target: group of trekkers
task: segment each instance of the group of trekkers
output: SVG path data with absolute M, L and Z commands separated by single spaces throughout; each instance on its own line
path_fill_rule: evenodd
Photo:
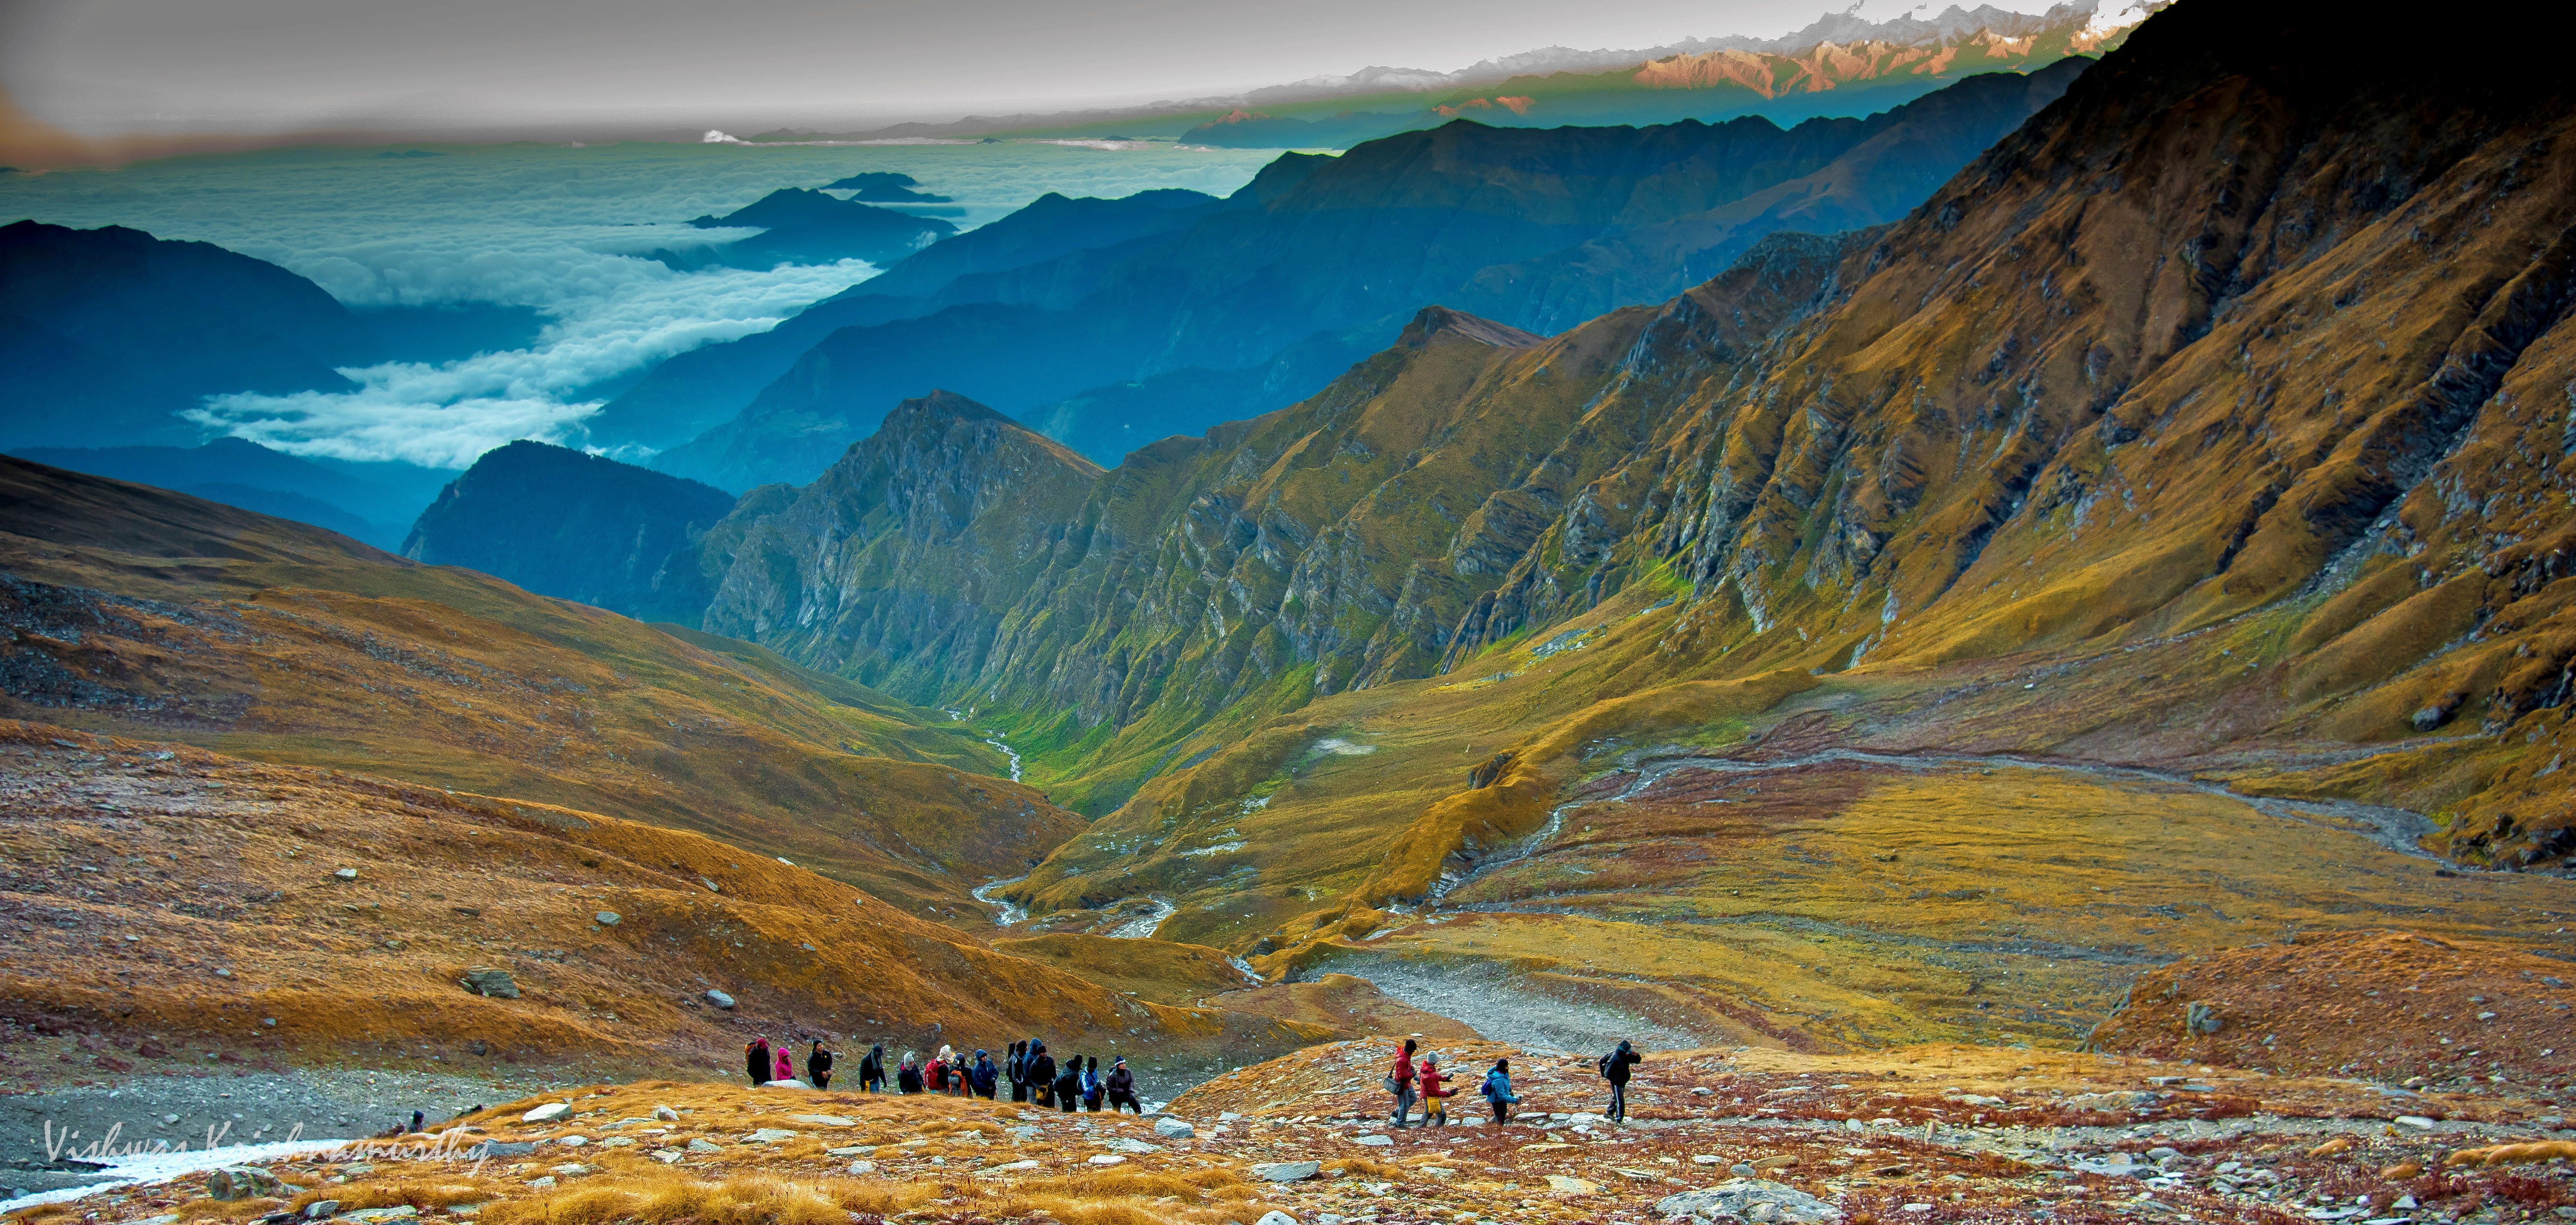
M 1423 1107 L 1422 1126 L 1445 1126 L 1448 1122 L 1447 1101 L 1457 1091 L 1443 1087 L 1450 1077 L 1440 1069 L 1438 1052 L 1417 1052 L 1418 1044 L 1409 1038 L 1404 1041 L 1383 1085 L 1394 1098 L 1393 1124 L 1397 1129 L 1413 1126 L 1408 1117 L 1417 1102 Z M 1626 1110 L 1625 1092 L 1635 1066 L 1643 1060 L 1624 1039 L 1615 1050 L 1596 1059 L 1596 1069 L 1610 1085 L 1610 1102 L 1605 1116 L 1615 1122 L 1624 1122 Z M 1478 1091 L 1490 1107 L 1495 1124 L 1509 1123 L 1509 1108 L 1521 1100 L 1513 1092 L 1508 1058 L 1499 1058 L 1485 1073 Z
M 996 1100 L 1002 1082 L 1010 1085 L 1011 1101 L 1072 1112 L 1128 1109 L 1143 1114 L 1125 1058 L 1114 1056 L 1111 1071 L 1102 1075 L 1097 1057 L 1074 1056 L 1059 1064 L 1041 1039 L 1012 1042 L 998 1066 L 985 1049 L 973 1050 L 971 1061 L 944 1044 L 925 1066 L 914 1052 L 905 1051 L 892 1074 L 893 1091 L 904 1094 L 932 1093 Z M 1422 1126 L 1447 1125 L 1447 1100 L 1457 1092 L 1444 1086 L 1451 1076 L 1441 1071 L 1438 1052 L 1421 1052 L 1410 1037 L 1403 1042 L 1383 1085 L 1394 1098 L 1393 1126 L 1406 1129 L 1415 1104 L 1423 1106 Z M 746 1046 L 746 1071 L 754 1085 L 797 1080 L 791 1045 L 760 1038 Z M 1594 1062 L 1611 1089 L 1606 1118 L 1625 1122 L 1626 1089 L 1641 1058 L 1625 1040 Z M 1511 1088 L 1509 1058 L 1500 1058 L 1486 1071 L 1479 1089 L 1497 1124 L 1508 1123 L 1510 1107 L 1520 1101 Z M 889 1091 L 884 1046 L 873 1045 L 859 1064 L 860 1090 L 874 1094 Z M 805 1083 L 815 1089 L 829 1088 L 836 1056 L 816 1039 L 805 1059 Z
M 903 1094 L 931 1093 L 993 1100 L 1007 1080 L 1013 1101 L 1056 1107 L 1066 1112 L 1128 1109 L 1142 1115 L 1133 1075 L 1123 1057 L 1114 1057 L 1111 1069 L 1103 1075 L 1097 1057 L 1074 1056 L 1060 1066 L 1041 1040 L 1010 1043 L 1005 1060 L 998 1065 L 984 1048 L 973 1051 L 970 1061 L 945 1044 L 925 1065 L 915 1052 L 905 1051 L 889 1077 L 884 1046 L 874 1044 L 859 1065 L 859 1090 L 876 1094 L 891 1091 Z M 783 1042 L 773 1047 L 764 1036 L 745 1046 L 746 1071 L 754 1085 L 797 1080 L 791 1046 Z M 829 1088 L 836 1056 L 816 1039 L 806 1057 L 804 1083 L 817 1090 Z

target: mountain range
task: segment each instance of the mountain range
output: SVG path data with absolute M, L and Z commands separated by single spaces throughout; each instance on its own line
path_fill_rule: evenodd
M 1679 1040 L 1750 1034 L 1838 1043 L 2079 1033 L 2118 980 L 2087 948 L 2161 960 L 2294 926 L 2354 927 L 2398 906 L 2418 929 L 2547 944 L 2576 830 L 2562 764 L 2572 639 L 2560 623 L 2567 239 L 2576 185 L 2543 157 L 2576 111 L 2548 73 L 2374 68 L 2291 12 L 2184 5 L 2162 13 L 1892 223 L 1755 239 L 1718 274 L 1655 304 L 1619 307 L 1551 335 L 1447 307 L 1420 307 L 1387 346 L 1288 408 L 1141 447 L 1106 467 L 951 389 L 907 401 L 809 485 L 759 489 L 703 537 L 704 628 L 969 718 L 1089 824 L 1008 893 L 1046 921 L 1091 925 L 1151 903 L 1171 936 L 1234 951 L 1274 977 L 1349 970 L 1432 997 L 1469 989 L 1573 1000 L 1630 994 Z M 1627 215 L 1667 153 L 1618 155 L 1619 174 L 1548 179 L 1606 189 L 1548 206 L 1466 169 L 1506 141 L 1580 168 L 1601 136 L 1456 127 L 1374 143 L 1215 216 L 1377 225 L 1389 183 L 1436 207 L 1453 183 L 1527 227 Z M 1434 168 L 1421 181 L 1356 175 L 1385 158 Z M 1612 967 L 1669 964 L 1647 989 Z
M 705 422 L 702 433 L 651 458 L 654 467 L 731 490 L 810 480 L 877 424 L 883 407 L 933 381 L 1003 412 L 1045 422 L 1048 433 L 1104 464 L 1155 439 L 1268 409 L 1386 344 L 1424 301 L 1450 301 L 1514 326 L 1552 332 L 1617 303 L 1664 298 L 1776 229 L 1871 224 L 1899 215 L 1988 144 L 2059 94 L 2091 61 L 2073 57 L 2032 75 L 1984 74 L 1869 119 L 1813 119 L 1786 131 L 1761 118 L 1629 128 L 1497 129 L 1465 120 L 1363 144 L 1336 158 L 1286 154 L 1224 201 L 1164 192 L 1120 203 L 1048 200 L 916 255 L 771 333 L 673 358 L 589 422 L 595 445 L 649 444 Z M 1558 271 L 1569 264 L 1617 266 L 1619 274 L 1582 281 Z M 1000 348 L 1021 355 L 1009 364 L 976 360 Z
M 1454 71 L 1376 65 L 1223 95 L 1086 111 L 967 117 L 949 122 L 908 122 L 861 131 L 772 130 L 749 138 L 754 142 L 846 142 L 1010 136 L 1131 140 L 1135 134 L 1246 147 L 1338 147 L 1446 120 L 1468 107 L 1504 123 L 1525 115 L 1538 127 L 1570 123 L 1655 123 L 1759 114 L 1788 124 L 1816 116 L 1864 116 L 1976 71 L 2037 69 L 2068 53 L 2106 51 L 2163 4 L 2163 0 L 2119 4 L 2078 0 L 2035 14 L 1955 4 L 1928 18 L 1915 9 L 1883 22 L 1860 17 L 1856 10 L 1825 13 L 1810 25 L 1777 37 L 1717 36 L 1637 49 L 1549 47 L 1485 60 Z
M 1972 77 L 1871 119 L 1540 129 L 1456 123 L 1275 163 L 1231 198 L 1061 199 L 935 245 L 772 334 L 676 360 L 602 413 L 604 430 L 704 431 L 640 468 L 526 443 L 485 456 L 415 529 L 420 562 L 181 494 L 0 461 L 5 692 L 20 744 L 112 760 L 150 741 L 364 825 L 375 863 L 454 867 L 408 820 L 515 830 L 510 870 L 529 885 L 646 890 L 679 961 L 652 968 L 571 912 L 546 929 L 598 946 L 583 973 L 782 983 L 773 1016 L 836 1032 L 859 1001 L 804 974 L 790 942 L 885 941 L 907 1005 L 987 1026 L 1022 1012 L 1114 1041 L 1121 1030 L 1259 1053 L 1312 1043 L 1325 1027 L 1208 991 L 1236 961 L 1313 1006 L 1354 984 L 1540 1048 L 1843 1052 L 1923 1042 L 2128 1049 L 2317 1067 L 2246 1032 L 2283 1016 L 2245 983 L 2181 994 L 2187 974 L 2279 974 L 2321 935 L 2347 951 L 2449 940 L 2527 960 L 2575 957 L 2576 793 L 2569 788 L 2576 260 L 2576 103 L 2537 40 L 2471 59 L 2386 57 L 2380 34 L 2293 6 L 2188 0 L 2153 15 L 2099 60 Z M 2494 1075 L 2435 1017 L 2345 998 L 2457 1076 Z M 1093 411 L 1174 423 L 1206 419 L 1117 449 Z M 713 918 L 725 890 L 840 916 L 814 927 L 791 907 Z M 420 978 L 433 962 L 376 942 L 366 956 Z M 679 1046 L 729 1035 L 688 1017 Z

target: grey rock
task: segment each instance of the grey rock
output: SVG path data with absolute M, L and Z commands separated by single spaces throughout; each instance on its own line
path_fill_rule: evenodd
M 702 1137 L 690 1139 L 686 1147 L 690 1152 L 712 1153 L 722 1151 L 721 1147 Z
M 789 1129 L 762 1128 L 754 1131 L 745 1137 L 742 1143 L 749 1144 L 761 1144 L 774 1143 L 799 1137 L 801 1133 Z
M 1299 1225 L 1296 1219 L 1281 1211 L 1272 1210 L 1260 1218 L 1254 1225 Z
M 511 976 L 507 971 L 494 967 L 470 967 L 464 977 L 459 980 L 460 986 L 471 993 L 488 997 L 514 999 L 522 997 Z
M 1656 1204 L 1656 1212 L 1663 1217 L 1683 1216 L 1712 1217 L 1724 1214 L 1754 1219 L 1760 1208 L 1768 1206 L 1770 1211 L 1764 1219 L 1802 1224 L 1840 1221 L 1840 1211 L 1824 1201 L 1787 1185 L 1761 1179 L 1736 1178 L 1709 1188 L 1668 1196 Z
M 340 1200 L 318 1200 L 306 1205 L 302 1213 L 307 1220 L 319 1220 L 331 1217 L 339 1211 Z
M 721 990 L 709 989 L 703 994 L 707 1002 L 721 1009 L 729 1010 L 736 1007 L 736 1001 L 731 995 Z
M 537 1142 L 486 1141 L 467 1150 L 467 1155 L 484 1159 L 521 1156 L 531 1153 L 539 1146 Z
M 2214 1006 L 2206 1003 L 2195 1002 L 2188 1005 L 2186 1010 L 2185 1027 L 2187 1034 L 2195 1036 L 2215 1035 L 2223 1028 L 2223 1023 Z
M 854 1177 L 865 1177 L 875 1175 L 878 1168 L 875 1162 L 864 1159 L 858 1159 L 850 1162 L 847 1168 L 847 1175 Z
M 680 1117 L 679 1113 L 673 1108 L 665 1104 L 657 1104 L 653 1111 L 653 1118 L 660 1121 L 678 1121 Z
M 604 927 L 614 927 L 621 921 L 621 917 L 617 912 L 603 910 L 594 914 L 594 922 Z
M 1258 1179 L 1275 1182 L 1296 1182 L 1316 1177 L 1320 1171 L 1320 1161 L 1307 1160 L 1287 1162 L 1259 1163 L 1250 1166 L 1250 1172 Z
M 208 1198 L 229 1201 L 275 1195 L 281 1188 L 281 1181 L 270 1169 L 243 1165 L 221 1167 L 207 1175 L 206 1185 Z
M 554 1102 L 545 1104 L 525 1112 L 522 1116 L 521 1122 L 525 1124 L 538 1124 L 551 1122 L 563 1118 L 570 1113 L 569 1104 L 564 1102 Z
M 1190 1139 L 1196 1134 L 1193 1125 L 1183 1120 L 1168 1116 L 1156 1118 L 1154 1125 L 1155 1134 L 1167 1139 Z

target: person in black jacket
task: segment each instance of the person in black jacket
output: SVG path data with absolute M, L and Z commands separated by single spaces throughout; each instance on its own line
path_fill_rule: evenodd
M 912 1052 L 906 1052 L 898 1068 L 897 1077 L 898 1091 L 902 1094 L 921 1094 L 925 1088 L 923 1072 Z
M 969 1082 L 972 1094 L 992 1101 L 997 1093 L 998 1069 L 985 1050 L 979 1048 L 975 1053 L 975 1061 L 969 1072 Z
M 746 1048 L 746 1066 L 752 1083 L 756 1086 L 766 1084 L 771 1079 L 773 1059 L 771 1049 L 764 1035 L 758 1038 Z
M 1015 1041 L 1009 1046 L 1004 1067 L 1004 1072 L 1011 1087 L 1011 1100 L 1016 1103 L 1026 1102 L 1028 1098 L 1028 1087 L 1026 1079 L 1026 1066 L 1029 1042 Z
M 1140 1115 L 1142 1111 L 1134 1090 L 1134 1078 L 1123 1057 L 1116 1057 L 1112 1069 L 1104 1081 L 1105 1097 L 1111 1113 L 1115 1114 L 1122 1105 Z
M 826 1089 L 830 1080 L 835 1060 L 831 1052 L 826 1051 L 819 1040 L 814 1040 L 806 1064 L 808 1082 L 816 1090 Z
M 1084 1058 L 1078 1054 L 1071 1058 L 1053 1080 L 1052 1087 L 1057 1104 L 1062 1111 L 1069 1113 L 1077 1109 L 1081 1095 L 1081 1084 L 1080 1071 Z
M 881 1044 L 873 1045 L 860 1064 L 860 1087 L 864 1093 L 881 1093 L 885 1091 L 886 1073 L 883 1048 Z
M 1625 1122 L 1625 1090 L 1631 1078 L 1631 1068 L 1642 1062 L 1641 1057 L 1633 1050 L 1629 1041 L 1622 1040 L 1615 1051 L 1600 1058 L 1597 1065 L 1602 1075 L 1611 1083 L 1611 1095 L 1608 1116 L 1612 1121 Z
M 1027 1072 L 1027 1081 L 1033 1096 L 1034 1104 L 1043 1107 L 1053 1104 L 1053 1087 L 1056 1075 L 1056 1064 L 1043 1042 L 1033 1040 L 1032 1047 L 1033 1053 L 1029 1060 Z

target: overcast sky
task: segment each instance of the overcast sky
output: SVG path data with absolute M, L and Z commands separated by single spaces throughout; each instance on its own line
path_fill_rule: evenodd
M 0 0 L 0 86 L 34 117 L 85 135 L 352 127 L 418 132 L 662 125 L 752 130 L 1131 102 L 1218 94 L 1377 64 L 1444 70 L 1547 45 L 1630 48 L 1725 34 L 1775 36 L 1812 22 L 1833 0 L 1631 0 L 1615 5 L 1543 0 L 1484 0 L 1476 5 L 1388 3 L 1384 0 L 1126 0 L 1089 4 L 1044 0 L 943 0 L 903 4 L 801 0 Z M 1880 21 L 1916 7 L 1917 0 L 1867 0 L 1861 14 Z M 2046 5 L 2029 1 L 1998 6 L 2034 11 Z

